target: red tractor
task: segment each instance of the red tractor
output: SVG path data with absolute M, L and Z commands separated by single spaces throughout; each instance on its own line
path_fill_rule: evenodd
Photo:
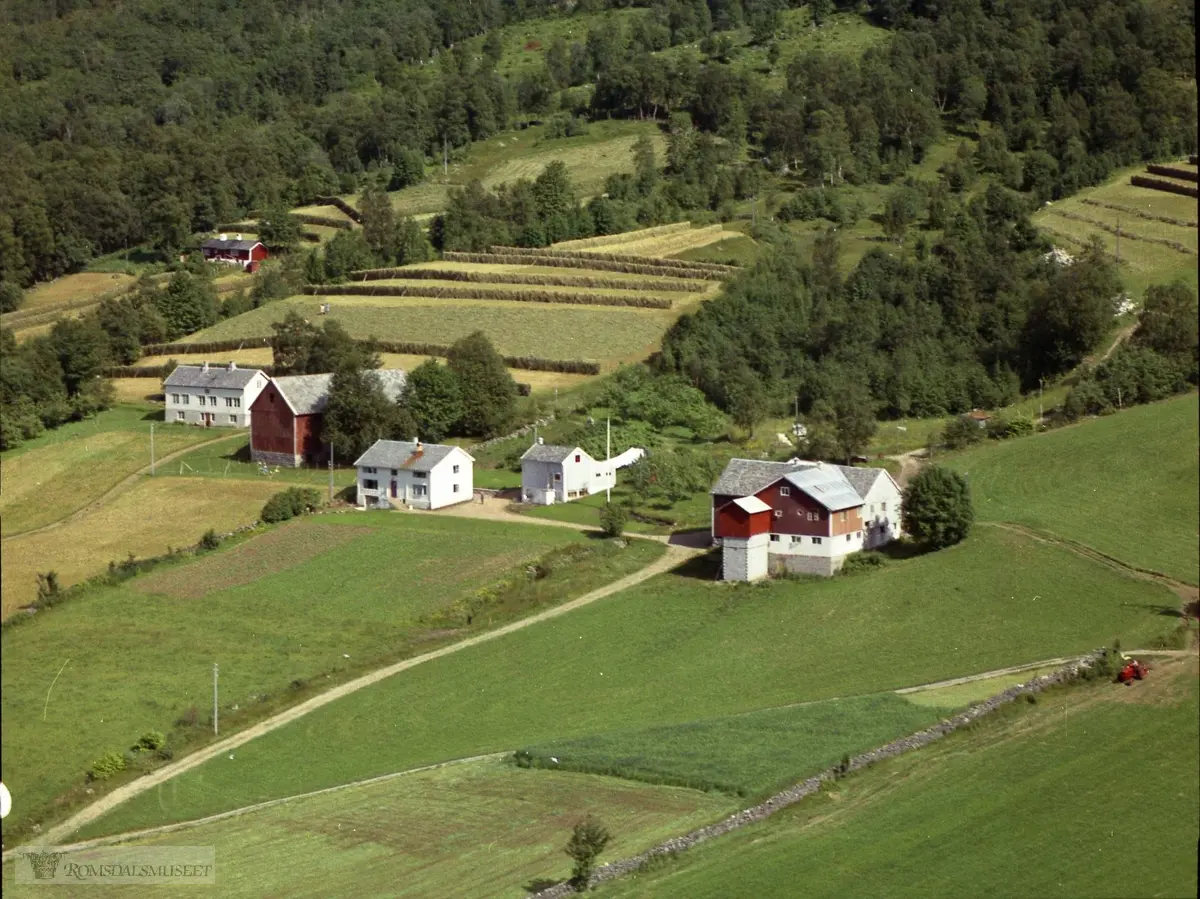
M 1117 678 L 1118 682 L 1128 685 L 1132 685 L 1133 680 L 1142 680 L 1148 672 L 1149 668 L 1137 660 L 1130 660 L 1119 672 Z

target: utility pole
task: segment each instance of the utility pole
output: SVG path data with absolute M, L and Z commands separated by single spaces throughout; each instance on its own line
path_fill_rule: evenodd
M 1119 268 L 1120 262 L 1120 249 L 1121 227 L 1121 222 L 1119 214 L 1117 218 L 1116 239 L 1116 261 Z
M 334 451 L 331 443 L 330 448 L 328 467 L 329 471 L 329 501 L 332 503 L 334 495 Z
M 611 464 L 611 417 L 606 420 L 606 464 Z M 606 502 L 611 503 L 611 486 L 606 489 Z
M 444 174 L 444 178 L 448 180 L 448 139 L 444 134 L 443 141 L 443 154 Z
M 1039 376 L 1039 426 L 1043 420 L 1044 416 L 1043 404 L 1042 399 L 1044 383 L 1044 378 Z
M 219 731 L 218 726 L 218 664 L 214 662 L 213 667 L 213 721 L 214 735 L 217 735 Z
M 154 424 L 150 423 L 150 445 L 151 467 L 151 476 L 155 475 L 155 462 L 154 439 Z
M 1121 388 L 1118 386 L 1117 390 L 1118 394 L 1118 401 L 1119 409 L 1123 409 L 1122 397 Z

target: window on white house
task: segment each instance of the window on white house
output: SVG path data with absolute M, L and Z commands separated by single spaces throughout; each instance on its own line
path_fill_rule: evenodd
M 581 461 L 581 455 L 577 454 L 576 454 L 574 458 L 575 463 L 580 463 Z
M 363 488 L 369 490 L 374 490 L 378 488 L 378 481 L 375 479 L 363 479 Z
M 375 474 L 376 472 L 376 467 L 364 467 L 364 473 Z
M 456 483 L 452 485 L 452 492 L 457 493 L 459 490 L 459 484 Z
M 397 476 L 398 472 L 397 469 L 391 469 L 389 473 L 393 476 Z
M 817 544 L 818 545 L 822 543 L 822 538 L 820 537 L 811 537 L 813 544 Z
M 775 510 L 774 515 L 775 518 L 782 518 L 783 514 L 782 510 Z
M 801 543 L 803 538 L 800 536 L 793 536 L 789 539 L 792 544 L 796 544 Z
M 790 496 L 790 487 L 786 486 L 781 486 L 779 489 L 779 494 L 782 496 Z
M 177 420 L 181 421 L 185 419 L 185 413 L 182 411 L 177 411 L 176 416 Z
M 428 477 L 428 472 L 413 472 L 414 478 L 420 479 L 424 479 Z
M 188 405 L 190 401 L 190 395 L 184 394 L 181 398 L 183 405 Z
M 452 473 L 454 474 L 458 474 L 460 470 L 460 466 L 456 464 L 457 465 L 453 465 L 452 469 Z
M 848 533 L 847 535 L 846 533 L 846 542 L 850 542 L 852 538 L 852 535 Z
M 556 472 L 553 476 L 553 480 L 556 481 L 561 481 L 562 477 L 561 478 L 561 473 Z
M 770 542 L 780 542 L 780 535 L 776 534 L 770 534 Z
M 413 490 L 415 496 L 425 496 L 427 493 L 427 487 L 423 485 L 414 485 Z
M 173 404 L 180 404 L 180 399 L 178 394 L 171 394 L 171 400 Z
M 233 404 L 233 397 L 225 397 L 225 404 L 227 408 L 232 408 Z
M 881 503 L 881 508 L 882 512 L 886 513 L 887 511 L 887 504 L 888 503 L 885 502 Z
M 856 533 L 856 537 L 860 539 L 861 539 L 862 535 L 862 532 L 860 531 Z
M 229 419 L 230 423 L 236 423 L 237 421 L 237 415 L 233 414 L 229 414 Z
M 241 407 L 241 399 L 236 397 L 233 400 L 233 405 L 236 409 Z

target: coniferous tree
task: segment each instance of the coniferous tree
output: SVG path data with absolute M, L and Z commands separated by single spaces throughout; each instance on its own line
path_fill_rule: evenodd
M 432 358 L 410 371 L 399 404 L 410 414 L 420 437 L 437 443 L 454 432 L 465 414 L 462 389 L 455 371 Z

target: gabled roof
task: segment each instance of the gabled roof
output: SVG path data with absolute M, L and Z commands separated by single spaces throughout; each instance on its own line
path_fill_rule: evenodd
M 257 246 L 262 245 L 261 241 L 256 240 L 214 239 L 204 240 L 200 246 L 204 249 L 231 250 L 250 250 Z
M 783 479 L 795 486 L 830 511 L 837 511 L 862 506 L 863 500 L 837 466 L 831 465 L 821 465 L 787 473 Z
M 521 457 L 521 461 L 527 461 L 557 463 L 562 463 L 575 452 L 584 453 L 582 449 L 577 447 L 534 443 Z
M 403 469 L 415 471 L 429 471 L 448 456 L 456 452 L 461 452 L 470 462 L 475 460 L 459 447 L 451 445 L 427 444 L 405 441 L 378 440 L 354 463 L 356 467 L 372 467 L 392 469 Z
M 771 511 L 771 507 L 755 496 L 747 496 L 733 500 L 732 504 L 751 514 Z
M 257 376 L 263 374 L 259 369 L 229 369 L 223 365 L 210 365 L 206 371 L 203 366 L 187 365 L 180 365 L 170 373 L 164 381 L 164 387 L 195 388 L 243 389 Z
M 867 468 L 847 466 L 836 466 L 860 497 L 865 499 L 881 475 L 886 474 L 885 470 L 881 468 Z
M 710 492 L 715 495 L 738 496 L 752 495 L 780 478 L 789 472 L 815 466 L 816 463 L 799 461 L 777 462 L 741 459 L 736 458 L 730 460 Z
M 294 414 L 303 415 L 323 412 L 327 404 L 333 374 L 313 374 L 276 377 L 272 379 L 280 393 Z M 390 370 L 382 369 L 374 372 L 378 377 L 389 400 L 394 402 L 398 399 L 406 381 L 406 372 L 402 370 Z

